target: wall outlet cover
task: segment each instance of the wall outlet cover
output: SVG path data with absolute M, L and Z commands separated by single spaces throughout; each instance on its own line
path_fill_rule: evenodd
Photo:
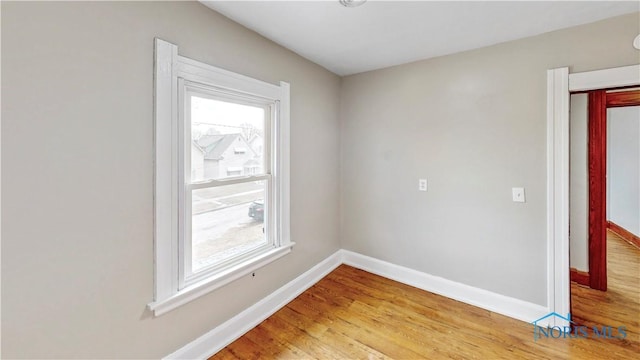
M 516 187 L 512 188 L 512 196 L 513 202 L 522 202 L 522 203 L 526 202 L 525 195 L 525 189 L 521 187 Z
M 428 186 L 427 184 L 427 180 L 425 179 L 419 179 L 419 185 L 418 190 L 421 191 L 427 191 Z

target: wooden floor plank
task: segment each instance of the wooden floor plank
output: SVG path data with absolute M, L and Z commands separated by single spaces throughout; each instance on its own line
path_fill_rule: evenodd
M 532 325 L 402 284 L 352 267 L 342 265 L 259 325 L 215 355 L 211 359 L 470 359 L 637 359 L 640 352 L 640 251 L 610 233 L 608 240 L 609 291 L 601 292 L 572 283 L 572 318 L 585 326 L 624 325 L 628 334 L 625 339 L 563 339 L 541 338 L 534 342 Z
M 589 327 L 607 325 L 615 327 L 620 326 L 626 326 L 627 338 L 618 340 L 605 340 L 609 343 L 618 343 L 619 346 L 610 347 L 610 355 L 629 356 L 629 351 L 640 355 L 640 250 L 625 241 L 613 232 L 607 231 L 607 264 L 608 290 L 604 292 L 591 289 L 585 286 L 575 283 L 571 283 L 572 303 L 572 317 L 577 323 Z
M 280 310 L 283 320 L 286 321 L 304 331 L 311 336 L 335 348 L 339 349 L 346 354 L 349 359 L 369 358 L 372 359 L 387 359 L 384 355 L 342 334 L 337 334 L 334 329 L 321 325 L 317 322 L 301 314 L 287 306 Z M 315 331 L 318 327 L 322 331 Z
M 261 353 L 257 350 L 259 346 L 251 341 L 248 336 L 243 336 L 228 346 L 227 348 L 236 358 L 241 359 L 260 359 Z

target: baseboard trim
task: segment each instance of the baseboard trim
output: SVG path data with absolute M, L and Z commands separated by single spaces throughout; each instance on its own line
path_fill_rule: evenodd
M 424 290 L 529 323 L 550 313 L 546 307 L 456 282 L 346 250 L 339 250 L 317 265 L 242 312 L 166 357 L 163 359 L 205 359 L 213 355 L 266 319 L 324 277 L 340 265 L 344 264 Z M 538 322 L 538 326 L 547 326 L 544 322 Z
M 346 250 L 343 250 L 343 260 L 345 264 L 412 286 L 468 304 L 516 319 L 527 322 L 532 322 L 548 314 L 550 310 L 546 307 L 467 285 L 418 271 Z
M 613 232 L 632 245 L 639 249 L 640 249 L 640 238 L 631 232 L 613 222 L 609 221 L 607 223 L 609 229 Z
M 341 249 L 312 268 L 247 309 L 166 357 L 163 359 L 205 359 L 215 354 L 269 317 L 296 297 L 319 281 L 342 263 Z
M 586 272 L 578 270 L 574 268 L 570 268 L 570 280 L 584 286 L 590 287 L 590 277 L 589 272 Z

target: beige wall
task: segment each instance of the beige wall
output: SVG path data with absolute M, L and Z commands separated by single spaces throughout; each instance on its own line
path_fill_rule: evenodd
M 342 81 L 341 122 L 341 169 L 342 244 L 344 248 L 459 282 L 545 306 L 547 261 L 546 236 L 546 69 L 567 66 L 574 72 L 634 64 L 640 61 L 640 53 L 630 45 L 638 32 L 639 17 L 636 13 L 591 24 L 476 50 L 346 77 Z M 525 187 L 527 200 L 524 204 L 511 202 L 511 187 Z M 429 180 L 429 192 L 417 192 L 417 182 L 422 176 Z
M 637 236 L 640 236 L 640 106 L 629 106 L 631 107 L 607 108 L 607 219 Z
M 195 2 L 185 3 L 9 3 L 2 1 L 2 358 L 156 358 L 169 354 L 277 289 L 338 249 L 339 138 L 338 105 L 340 78 Z M 161 317 L 153 318 L 145 308 L 153 295 L 153 40 L 156 36 L 178 45 L 183 55 L 277 84 L 281 80 L 291 83 L 291 186 L 292 240 L 297 243 L 292 253 L 257 272 L 256 278 L 246 277 Z
M 588 272 L 588 192 L 588 95 L 584 93 L 570 95 L 570 102 L 570 187 L 569 204 L 570 212 L 570 232 L 569 237 L 570 267 L 581 271 Z

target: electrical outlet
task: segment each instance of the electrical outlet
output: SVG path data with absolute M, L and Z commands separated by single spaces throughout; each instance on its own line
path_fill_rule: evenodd
M 418 190 L 421 191 L 427 191 L 427 179 L 419 179 L 419 185 Z
M 513 202 L 522 202 L 522 203 L 526 202 L 525 195 L 525 189 L 523 188 L 514 188 L 516 187 L 512 188 L 512 196 Z

